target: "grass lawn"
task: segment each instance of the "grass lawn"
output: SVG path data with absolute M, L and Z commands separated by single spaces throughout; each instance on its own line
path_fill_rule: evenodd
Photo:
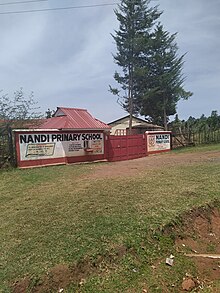
M 182 213 L 194 207 L 206 205 L 219 198 L 220 192 L 220 160 L 183 165 L 179 165 L 168 169 L 164 166 L 159 169 L 149 171 L 146 165 L 146 171 L 134 177 L 100 179 L 93 179 L 88 176 L 95 171 L 98 164 L 60 166 L 34 169 L 1 171 L 0 176 L 0 292 L 11 292 L 10 286 L 17 280 L 27 277 L 32 280 L 30 287 L 40 283 L 41 278 L 54 266 L 60 264 L 71 266 L 84 260 L 88 260 L 90 264 L 94 263 L 95 269 L 86 276 L 86 280 L 80 287 L 75 281 L 64 292 L 143 292 L 143 287 L 150 292 L 178 292 L 179 285 L 186 271 L 195 272 L 191 261 L 181 256 L 176 259 L 174 267 L 168 267 L 162 261 L 156 274 L 151 266 L 173 253 L 173 236 L 164 236 L 160 231 L 165 225 L 177 221 Z M 185 149 L 200 152 L 217 149 L 217 145 L 200 148 Z
M 220 144 L 216 144 L 218 143 L 214 144 L 209 144 L 199 145 L 195 147 L 194 146 L 184 147 L 180 147 L 173 150 L 172 151 L 172 152 L 177 153 L 196 153 L 194 152 L 198 153 L 200 152 L 219 151 L 220 149 Z

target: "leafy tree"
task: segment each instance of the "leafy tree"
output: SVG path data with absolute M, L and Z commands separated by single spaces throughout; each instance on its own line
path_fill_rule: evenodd
M 0 155 L 0 168 L 7 165 L 15 165 L 15 156 L 13 138 L 11 128 L 14 127 L 18 128 L 28 124 L 31 125 L 37 125 L 37 121 L 41 116 L 38 111 L 38 107 L 36 107 L 36 103 L 34 100 L 32 91 L 27 97 L 22 88 L 18 89 L 20 90 L 15 91 L 13 96 L 11 97 L 7 94 L 2 94 L 0 97 L 0 150 L 1 148 Z
M 54 113 L 55 113 L 55 111 L 48 108 L 49 109 L 45 112 L 46 116 L 47 119 L 52 118 Z
M 120 89 L 110 87 L 111 92 L 119 97 L 119 102 L 124 109 L 129 112 L 130 116 L 129 129 L 131 134 L 132 122 L 132 116 L 138 109 L 136 108 L 137 104 L 135 101 L 138 95 L 140 85 L 139 84 L 140 77 L 145 73 L 142 69 L 145 62 L 146 54 L 142 54 L 145 52 L 151 37 L 151 33 L 155 22 L 159 17 L 161 13 L 158 11 L 157 7 L 149 8 L 148 5 L 150 1 L 146 0 L 122 0 L 118 8 L 114 11 L 119 22 L 119 30 L 115 31 L 115 35 L 112 35 L 115 41 L 117 49 L 117 53 L 113 56 L 116 63 L 121 69 L 121 72 L 115 72 L 114 77 L 116 81 L 120 86 Z
M 146 62 L 143 66 L 148 68 L 144 77 L 143 75 L 143 86 L 140 93 L 138 102 L 139 110 L 141 114 L 149 117 L 153 123 L 163 124 L 167 131 L 167 127 L 168 117 L 176 113 L 177 102 L 181 99 L 186 99 L 193 94 L 190 92 L 186 92 L 183 87 L 184 77 L 182 73 L 183 61 L 184 55 L 178 57 L 177 53 L 178 47 L 175 41 L 176 34 L 171 35 L 166 31 L 164 29 L 161 23 L 157 24 L 150 41 L 150 47 L 146 47 L 148 51 L 144 52 L 146 56 Z
M 211 130 L 216 130 L 220 128 L 220 116 L 218 116 L 218 112 L 216 111 L 212 111 L 211 114 L 212 115 L 208 117 L 207 120 L 208 125 Z
M 182 72 L 184 54 L 178 58 L 177 51 L 179 50 L 175 41 L 176 34 L 171 35 L 166 31 L 158 20 L 161 14 L 158 10 L 158 7 L 148 8 L 150 1 L 140 0 L 122 0 L 118 10 L 114 10 L 119 22 L 119 30 L 115 32 L 114 38 L 117 48 L 117 53 L 114 57 L 116 64 L 120 66 L 122 70 L 120 73 L 116 72 L 114 76 L 115 80 L 120 84 L 121 90 L 110 87 L 111 92 L 119 96 L 121 105 L 130 115 L 129 129 L 131 129 L 132 119 L 132 114 L 139 113 L 146 116 L 151 121 L 158 124 L 164 124 L 165 129 L 167 129 L 168 116 L 176 114 L 177 103 L 181 98 L 186 99 L 193 94 L 190 92 L 186 92 L 183 87 L 184 79 Z
M 36 103 L 34 100 L 33 96 L 33 92 L 31 92 L 27 97 L 25 94 L 22 88 L 18 89 L 20 90 L 15 91 L 13 97 L 11 97 L 7 94 L 3 94 L 0 98 L 0 119 L 5 122 L 4 123 L 4 124 L 9 126 L 15 123 L 16 122 L 19 126 L 21 125 L 26 121 L 30 119 L 36 119 L 41 117 L 40 113 L 38 111 L 38 107 L 36 107 Z
M 199 132 L 205 131 L 208 130 L 207 118 L 203 113 L 199 119 L 197 119 L 196 127 Z
M 200 118 L 195 118 L 191 116 L 185 121 L 186 120 L 179 120 L 178 115 L 176 115 L 174 121 L 172 121 L 169 125 L 169 129 L 173 131 L 175 133 L 187 133 L 190 135 L 193 133 L 206 132 L 220 130 L 220 116 L 216 110 L 211 112 L 211 116 L 206 117 L 203 113 Z
M 169 128 L 174 132 L 176 133 L 177 132 L 181 132 L 182 122 L 179 118 L 178 114 L 176 114 L 174 120 L 169 124 Z

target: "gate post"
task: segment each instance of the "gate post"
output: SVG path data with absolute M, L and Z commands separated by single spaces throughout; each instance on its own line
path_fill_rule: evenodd
M 105 159 L 109 161 L 109 141 L 110 143 L 109 137 L 110 135 L 106 133 L 104 135 L 104 155 Z
M 8 142 L 9 158 L 10 164 L 13 166 L 15 166 L 15 155 L 14 150 L 15 152 L 13 138 L 12 128 L 10 126 L 8 127 L 7 128 Z

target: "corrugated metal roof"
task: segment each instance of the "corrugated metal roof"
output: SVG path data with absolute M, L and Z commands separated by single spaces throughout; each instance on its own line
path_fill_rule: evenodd
M 102 129 L 108 129 L 108 131 L 111 127 L 103 122 L 93 117 L 92 116 L 86 109 L 68 108 L 58 107 L 56 113 L 55 111 L 54 117 L 48 119 L 39 127 L 42 129 L 85 129 L 89 130 Z M 59 116 L 56 116 L 58 112 Z
M 163 128 L 162 126 L 159 126 L 155 124 L 153 124 L 149 122 L 148 121 L 138 117 L 132 116 L 134 121 L 135 121 L 135 120 L 139 122 L 143 125 L 156 128 L 160 128 L 164 129 Z M 129 115 L 125 115 L 127 116 L 124 116 L 120 118 L 108 123 L 108 125 L 115 125 L 116 123 L 118 124 L 122 123 L 120 122 L 126 119 L 128 120 L 129 119 Z M 135 127 L 138 125 L 133 126 Z

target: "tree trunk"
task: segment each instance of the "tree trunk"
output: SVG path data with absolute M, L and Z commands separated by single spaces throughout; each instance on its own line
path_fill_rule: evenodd
M 129 103 L 129 135 L 133 134 L 132 133 L 132 127 L 133 111 L 133 64 L 130 64 L 129 69 L 129 87 L 128 91 Z
M 130 87 L 129 92 L 129 132 L 128 132 L 130 136 L 132 133 L 132 126 L 133 114 L 132 116 L 133 112 L 133 104 L 132 95 L 132 91 Z
M 163 111 L 164 117 L 164 130 L 167 131 L 168 129 L 167 124 L 167 120 L 166 105 L 166 100 L 164 97 L 164 107 Z
M 130 46 L 130 61 L 128 71 L 129 69 L 129 135 L 133 134 L 132 133 L 132 128 L 133 110 L 133 93 L 134 95 L 133 84 L 134 86 L 133 80 L 134 62 L 134 35 L 133 35 L 130 41 L 131 41 Z M 132 26 L 131 28 L 133 33 L 134 29 L 134 18 L 132 21 Z
M 12 166 L 15 166 L 15 153 L 14 146 L 13 137 L 13 133 L 11 127 L 9 127 L 11 126 L 7 127 L 8 143 L 9 157 L 9 161 Z

